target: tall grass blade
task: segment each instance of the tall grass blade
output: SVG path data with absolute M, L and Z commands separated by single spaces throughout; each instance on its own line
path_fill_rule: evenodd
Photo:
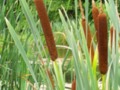
M 108 84 L 110 84 L 113 83 L 112 84 L 111 88 L 115 88 L 113 89 L 118 90 L 118 84 L 119 86 L 118 80 L 118 76 L 119 62 L 119 57 L 120 53 L 118 52 L 119 48 L 118 44 L 119 46 L 118 39 L 119 41 L 118 37 L 119 38 L 120 27 L 120 23 L 117 9 L 116 8 L 115 4 L 113 0 L 109 0 L 108 2 L 105 0 L 105 4 L 106 6 L 107 12 L 114 27 L 115 27 L 116 33 L 116 38 L 115 36 L 116 40 L 115 43 L 116 41 L 115 45 L 117 45 L 112 49 L 111 60 L 112 62 L 114 59 L 113 65 L 113 74 L 114 72 L 113 76 L 111 75 L 109 76 L 113 78 L 115 78 L 111 80 L 111 83 Z M 112 70 L 110 71 L 112 72 Z M 111 74 L 112 74 L 111 72 L 110 75 Z
M 63 66 L 59 64 L 55 61 L 53 62 L 55 74 L 57 79 L 58 86 L 57 90 L 65 90 L 65 85 L 63 77 L 62 67 Z
M 37 86 L 38 89 L 37 80 L 35 74 L 29 62 L 29 59 L 28 59 L 25 51 L 24 48 L 23 48 L 21 43 L 19 39 L 18 38 L 17 34 L 16 34 L 14 29 L 11 25 L 9 21 L 8 22 L 7 18 L 5 18 L 6 23 L 9 31 L 15 43 L 15 44 L 19 51 L 24 60 L 24 61 L 26 64 L 35 82 Z

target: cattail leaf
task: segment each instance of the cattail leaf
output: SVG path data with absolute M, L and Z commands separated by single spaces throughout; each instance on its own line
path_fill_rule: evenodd
M 64 83 L 63 74 L 62 70 L 62 66 L 55 61 L 56 62 L 53 62 L 54 69 L 57 80 L 58 86 L 58 90 L 65 90 Z
M 79 89 L 82 89 L 82 87 L 79 87 L 82 86 L 81 75 L 80 75 L 80 70 L 79 70 L 80 69 L 80 64 L 77 63 L 81 63 L 79 62 L 79 55 L 78 55 L 77 47 L 75 43 L 75 40 L 73 36 L 73 33 L 72 32 L 70 32 L 69 28 L 68 28 L 68 25 L 65 20 L 62 14 L 59 10 L 60 17 L 64 26 L 64 29 L 65 29 L 66 38 L 69 45 L 70 45 L 70 48 L 71 48 L 74 57 L 76 59 L 74 60 L 75 70 L 76 70 L 76 78 L 78 79 L 76 81 L 77 81 L 77 83 L 79 83 L 79 85 L 78 86 L 76 86 L 76 89 L 78 87 Z M 79 85 L 81 85 L 79 86 Z
M 118 75 L 119 61 L 119 46 L 117 45 L 119 45 L 118 41 L 119 43 L 119 39 L 120 25 L 120 21 L 117 9 L 115 4 L 113 0 L 108 0 L 110 1 L 105 0 L 105 3 L 108 15 L 116 31 L 116 38 L 115 36 L 116 40 L 116 45 L 115 43 L 116 47 L 115 45 L 116 48 L 113 48 L 112 51 L 112 55 L 110 56 L 112 56 L 110 61 L 114 60 L 113 67 L 114 67 L 113 71 L 111 68 L 111 72 L 115 73 L 114 74 L 114 76 L 110 76 L 111 78 L 115 78 L 111 80 L 113 81 L 109 83 L 113 89 L 114 88 L 116 90 L 118 90 L 118 84 L 119 86 L 118 79 Z M 111 84 L 112 82 L 112 85 Z
M 16 34 L 14 29 L 11 25 L 9 21 L 8 22 L 7 18 L 5 18 L 6 23 L 9 31 L 16 45 L 16 46 L 18 49 L 20 53 L 23 58 L 23 59 L 27 66 L 35 82 L 37 86 L 37 88 L 39 88 L 37 80 L 33 70 L 29 62 L 29 59 L 27 57 L 26 52 L 25 52 L 19 39 L 18 38 L 17 34 Z
M 38 49 L 39 56 L 43 57 L 42 56 L 41 51 L 44 51 L 45 57 L 47 57 L 45 49 L 43 45 L 42 40 L 40 36 L 39 31 L 36 26 L 36 24 L 34 20 L 33 16 L 30 10 L 26 1 L 27 0 L 20 0 L 20 4 L 22 8 L 22 10 L 24 14 L 29 25 L 29 26 L 34 38 L 34 40 Z M 39 45 L 39 43 L 40 43 L 40 44 Z

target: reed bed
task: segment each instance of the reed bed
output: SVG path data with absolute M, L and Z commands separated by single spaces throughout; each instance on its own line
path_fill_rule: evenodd
M 57 12 L 59 16 L 53 17 L 58 19 L 55 21 L 51 19 L 51 18 L 54 13 L 49 13 L 54 9 L 55 5 L 54 4 L 59 2 L 59 0 L 55 2 L 52 0 L 33 0 L 35 1 L 27 0 L 2 0 L 0 3 L 0 49 L 0 90 L 61 90 L 119 90 L 120 88 L 120 79 L 119 81 L 120 76 L 119 72 L 120 70 L 120 61 L 119 57 L 120 53 L 119 51 L 120 47 L 119 46 L 120 20 L 118 12 L 119 10 L 116 3 L 112 0 L 105 0 L 103 4 L 98 0 L 92 0 L 92 7 L 87 0 L 84 1 L 80 0 L 72 0 L 72 5 L 74 2 L 73 9 L 74 17 L 70 18 L 68 11 L 70 0 L 66 1 L 65 6 L 61 2 L 61 8 L 54 12 Z M 61 55 L 56 53 L 65 53 Z M 64 52 L 60 50 L 63 48 Z M 67 83 L 70 86 L 66 86 Z M 96 36 L 94 39 L 94 34 Z M 97 42 L 95 39 L 97 37 Z

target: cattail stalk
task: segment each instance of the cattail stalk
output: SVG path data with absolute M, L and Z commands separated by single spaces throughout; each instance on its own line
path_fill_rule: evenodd
M 92 16 L 94 21 L 94 25 L 96 30 L 96 36 L 98 42 L 98 19 L 99 11 L 95 4 L 94 0 L 92 0 Z
M 53 35 L 50 24 L 46 9 L 44 5 L 43 0 L 34 0 L 34 2 L 36 6 L 36 7 L 40 20 L 43 30 L 45 37 L 46 42 L 48 47 L 49 52 L 52 60 L 54 61 L 58 56 L 56 48 L 55 43 L 53 36 Z
M 107 63 L 108 57 L 108 43 L 107 28 L 107 18 L 105 14 L 101 12 L 98 16 L 98 47 L 99 61 L 99 69 L 101 74 L 106 74 L 108 67 L 108 61 Z
M 76 82 L 75 78 L 72 82 L 72 89 L 70 90 L 76 90 Z
M 82 8 L 82 4 L 81 0 L 79 0 L 80 12 L 81 10 L 82 18 L 82 23 L 81 21 L 84 32 L 87 42 L 87 45 L 91 58 L 92 61 L 90 62 L 93 62 L 94 54 L 94 48 L 92 42 L 92 37 L 90 32 L 90 28 L 86 21 L 84 13 L 84 9 Z

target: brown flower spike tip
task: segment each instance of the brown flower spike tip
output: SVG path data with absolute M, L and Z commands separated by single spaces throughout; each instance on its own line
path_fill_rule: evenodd
M 42 26 L 46 41 L 50 55 L 52 60 L 54 61 L 58 56 L 55 44 L 54 40 L 53 35 L 49 21 L 49 19 L 47 15 L 46 9 L 44 5 L 43 0 L 34 0 L 34 2 L 36 6 L 36 7 L 40 20 Z
M 105 14 L 104 13 L 100 13 L 98 16 L 98 46 L 99 60 L 99 69 L 101 74 L 106 74 L 108 67 L 108 61 L 107 63 L 108 57 L 108 43 L 107 28 L 107 18 Z
M 96 36 L 98 42 L 98 19 L 99 11 L 97 7 L 96 6 L 94 1 L 92 1 L 92 16 L 93 18 L 96 31 Z

